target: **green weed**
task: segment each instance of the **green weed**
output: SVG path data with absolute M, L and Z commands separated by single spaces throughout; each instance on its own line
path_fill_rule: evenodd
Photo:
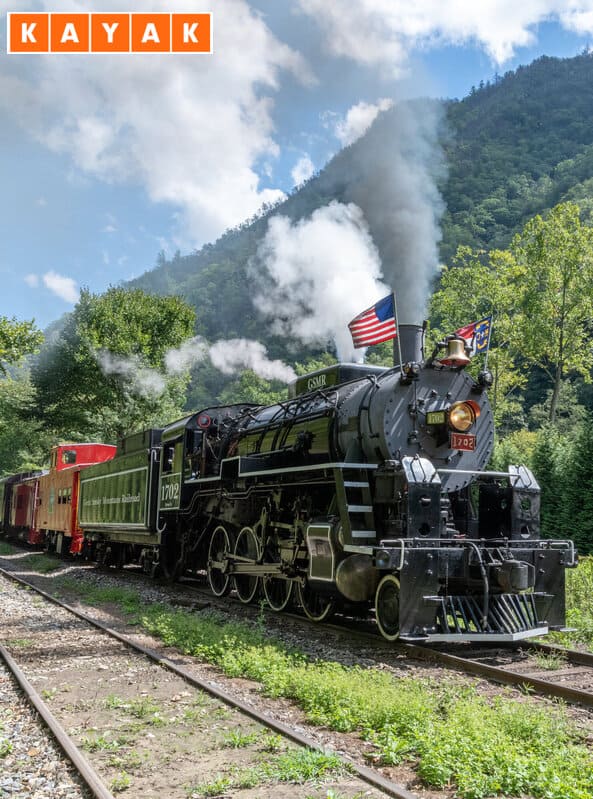
M 150 697 L 140 697 L 136 699 L 123 699 L 115 695 L 109 695 L 105 701 L 105 707 L 109 709 L 115 709 L 122 710 L 128 715 L 152 725 L 159 726 L 166 724 L 166 721 L 161 714 L 160 706 Z
M 239 729 L 240 730 L 233 730 L 224 737 L 223 742 L 223 746 L 227 748 L 245 748 L 255 743 L 258 739 L 260 734 L 259 731 L 254 731 L 247 733 Z
M 187 789 L 188 796 L 192 799 L 195 797 L 212 797 L 219 796 L 225 792 L 232 784 L 232 780 L 228 777 L 218 775 L 215 779 L 211 781 L 202 783 Z
M 111 780 L 110 786 L 111 791 L 115 793 L 119 793 L 125 791 L 130 787 L 131 783 L 131 776 L 124 771 Z
M 112 738 L 102 735 L 91 737 L 84 736 L 81 741 L 81 747 L 87 751 L 91 752 L 104 751 L 118 751 L 125 743 L 121 740 L 116 738 Z
M 13 747 L 9 740 L 4 738 L 0 738 L 0 758 L 5 757 L 12 752 Z
M 188 789 L 189 797 L 208 797 L 217 796 L 230 789 L 249 789 L 265 783 L 281 782 L 301 784 L 312 781 L 336 776 L 345 773 L 345 767 L 337 755 L 306 749 L 295 749 L 251 767 L 236 769 L 227 775 L 218 775 L 215 780 L 199 784 Z
M 122 755 L 115 755 L 110 758 L 108 762 L 108 765 L 115 768 L 130 770 L 138 769 L 145 763 L 148 758 L 148 755 L 140 755 L 136 750 L 132 750 Z
M 26 648 L 32 645 L 34 643 L 30 639 L 20 638 L 14 639 L 8 639 L 6 643 L 9 647 L 20 648 Z
M 548 653 L 542 652 L 533 655 L 539 669 L 551 671 L 558 670 L 562 668 L 566 665 L 567 661 L 566 655 L 561 652 L 556 653 L 552 652 Z
M 422 682 L 407 678 L 396 680 L 387 672 L 307 659 L 302 653 L 292 651 L 255 629 L 213 617 L 198 618 L 182 611 L 152 605 L 144 610 L 141 624 L 168 644 L 216 665 L 226 674 L 259 681 L 268 695 L 295 700 L 313 723 L 346 732 L 356 732 L 375 743 L 379 759 L 388 764 L 413 761 L 426 784 L 434 787 L 454 786 L 462 799 L 476 799 L 490 795 L 530 795 L 552 799 L 583 799 L 593 793 L 593 757 L 578 741 L 563 708 L 554 708 L 544 714 L 529 703 L 520 705 L 510 697 L 489 704 L 472 688 Z

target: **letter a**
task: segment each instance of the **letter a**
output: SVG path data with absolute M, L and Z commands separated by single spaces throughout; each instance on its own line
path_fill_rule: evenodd
M 144 43 L 151 41 L 157 43 L 161 43 L 154 23 L 147 23 L 141 42 Z
M 26 23 L 22 23 L 22 29 L 21 40 L 23 44 L 29 42 L 36 43 L 35 35 L 34 37 L 33 32 L 36 27 L 37 23 L 32 23 L 28 24 Z
M 69 22 L 65 25 L 63 33 L 61 39 L 61 44 L 69 41 L 79 43 L 79 40 L 74 23 Z
M 190 25 L 189 23 L 185 22 L 183 26 L 183 40 L 185 44 L 190 42 L 198 44 L 198 40 L 195 34 L 198 25 L 197 21 Z

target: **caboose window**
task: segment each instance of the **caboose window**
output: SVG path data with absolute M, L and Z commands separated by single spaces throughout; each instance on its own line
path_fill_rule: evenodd
M 77 455 L 76 451 L 72 450 L 65 450 L 62 454 L 62 464 L 75 464 Z

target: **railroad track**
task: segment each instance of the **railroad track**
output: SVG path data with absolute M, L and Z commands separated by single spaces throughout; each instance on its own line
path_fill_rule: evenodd
M 593 654 L 538 642 L 523 641 L 505 646 L 472 646 L 459 643 L 447 649 L 426 645 L 403 642 L 389 643 L 381 637 L 373 622 L 365 620 L 354 620 L 344 617 L 344 621 L 325 622 L 315 626 L 322 629 L 332 630 L 349 638 L 372 642 L 378 651 L 403 653 L 415 659 L 443 666 L 541 695 L 557 698 L 572 704 L 577 704 L 593 709 Z M 279 615 L 305 625 L 311 624 L 302 616 L 292 612 L 286 612 Z M 188 589 L 204 599 L 212 602 L 214 598 L 206 589 L 193 587 Z M 236 600 L 236 607 L 249 607 Z M 269 611 L 272 616 L 279 616 L 275 612 Z
M 294 743 L 309 749 L 325 751 L 325 747 L 314 739 L 278 720 L 267 715 L 208 680 L 198 677 L 173 659 L 140 644 L 122 633 L 107 626 L 77 609 L 70 606 L 26 580 L 10 571 L 0 568 L 0 575 L 38 594 L 45 601 L 57 606 L 86 624 L 141 656 L 185 681 L 188 685 L 205 692 L 221 702 Z M 0 646 L 0 654 L 19 682 L 24 692 L 42 717 L 96 799 L 113 799 L 112 794 L 108 791 L 95 771 L 51 712 L 48 706 L 26 678 L 23 671 L 4 646 Z M 361 782 L 378 790 L 384 796 L 389 796 L 395 799 L 418 799 L 415 795 L 385 777 L 378 771 L 360 764 L 345 755 L 343 759 Z
M 414 659 L 449 668 L 536 694 L 561 699 L 566 702 L 593 709 L 593 654 L 537 642 L 522 641 L 519 645 L 499 646 L 476 646 L 457 644 L 445 651 L 443 647 L 405 643 L 389 643 L 384 640 L 370 621 L 344 618 L 343 623 L 339 618 L 335 621 L 314 625 L 318 629 L 332 630 L 338 635 L 368 643 L 382 653 L 398 653 Z M 220 602 L 207 589 L 199 587 L 193 580 L 176 584 L 177 588 L 214 606 L 218 606 Z M 301 615 L 291 612 L 279 614 L 269 611 L 270 618 L 282 619 L 289 618 L 295 623 L 310 629 L 310 623 Z M 219 605 L 228 609 L 229 602 L 246 613 L 260 613 L 259 607 L 254 607 L 228 597 Z M 135 580 L 143 578 L 143 574 L 126 570 L 125 575 Z

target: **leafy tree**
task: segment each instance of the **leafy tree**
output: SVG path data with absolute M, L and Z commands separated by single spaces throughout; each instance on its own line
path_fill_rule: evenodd
M 27 321 L 19 321 L 15 318 L 10 319 L 4 316 L 0 316 L 0 374 L 6 374 L 6 366 L 12 364 L 18 364 L 26 355 L 30 355 L 38 350 L 43 340 L 43 334 L 37 329 L 33 320 Z
M 20 372 L 15 378 L 9 377 L 0 380 L 0 474 L 9 474 L 41 467 L 45 464 L 52 441 L 51 433 L 34 417 L 35 392 L 27 374 Z
M 519 426 L 523 419 L 518 399 L 527 379 L 527 370 L 524 363 L 518 358 L 515 323 L 520 293 L 520 273 L 510 252 L 495 250 L 487 254 L 461 246 L 451 267 L 442 270 L 439 288 L 431 299 L 430 311 L 432 323 L 427 350 L 444 336 L 469 323 L 490 315 L 494 316 L 488 360 L 488 365 L 493 374 L 494 382 L 490 395 L 497 423 L 505 422 L 508 428 Z M 475 372 L 484 365 L 484 355 L 474 359 L 471 369 Z M 520 416 L 515 426 L 512 421 L 519 412 Z
M 240 402 L 254 403 L 260 405 L 270 405 L 286 399 L 287 393 L 286 386 L 276 381 L 270 381 L 260 377 L 249 368 L 241 373 L 239 378 L 228 384 L 221 394 L 220 400 L 222 404 L 232 404 Z
M 593 228 L 582 226 L 577 204 L 565 203 L 555 207 L 546 219 L 536 216 L 514 240 L 511 247 L 522 273 L 521 313 L 518 318 L 518 333 L 521 339 L 523 357 L 547 371 L 553 383 L 553 391 L 550 403 L 549 422 L 555 421 L 562 380 L 568 372 L 577 372 L 587 380 L 593 364 L 593 352 L 590 339 L 593 316 Z
M 548 538 L 557 538 L 564 535 L 570 537 L 574 534 L 574 527 L 572 523 L 567 530 L 566 526 L 567 517 L 566 510 L 566 492 L 568 488 L 568 473 L 567 464 L 571 462 L 571 454 L 573 450 L 574 440 L 567 436 L 559 433 L 555 428 L 545 425 L 537 434 L 531 462 L 533 470 L 541 490 L 541 506 L 540 511 L 542 536 Z
M 80 439 L 97 437 L 111 441 L 127 433 L 147 426 L 163 424 L 181 415 L 189 373 L 172 377 L 165 373 L 165 356 L 170 349 L 179 347 L 193 333 L 195 316 L 193 309 L 177 297 L 154 297 L 138 289 L 111 288 L 100 297 L 84 290 L 76 307 L 67 319 L 59 337 L 42 352 L 32 371 L 32 379 L 38 393 L 38 410 L 47 425 L 69 438 Z
M 555 207 L 545 220 L 537 216 L 515 237 L 508 251 L 494 250 L 487 254 L 461 247 L 452 268 L 443 270 L 440 287 L 432 299 L 432 315 L 436 328 L 433 335 L 441 335 L 489 314 L 494 316 L 489 365 L 495 375 L 491 395 L 498 421 L 509 415 L 509 399 L 516 401 L 520 391 L 525 387 L 529 371 L 537 366 L 547 374 L 553 387 L 547 420 L 555 422 L 562 381 L 568 373 L 578 373 L 587 381 L 593 364 L 593 349 L 590 342 L 590 331 L 593 318 L 593 229 L 582 225 L 577 205 L 566 203 Z M 517 407 L 510 414 L 510 421 L 521 409 Z
M 573 447 L 564 455 L 556 474 L 556 486 L 549 491 L 559 508 L 556 513 L 561 522 L 558 526 L 564 535 L 574 540 L 580 553 L 585 554 L 593 553 L 593 493 L 590 489 L 593 479 L 593 459 L 591 455 L 593 444 L 593 415 L 589 414 L 585 422 L 581 427 Z

